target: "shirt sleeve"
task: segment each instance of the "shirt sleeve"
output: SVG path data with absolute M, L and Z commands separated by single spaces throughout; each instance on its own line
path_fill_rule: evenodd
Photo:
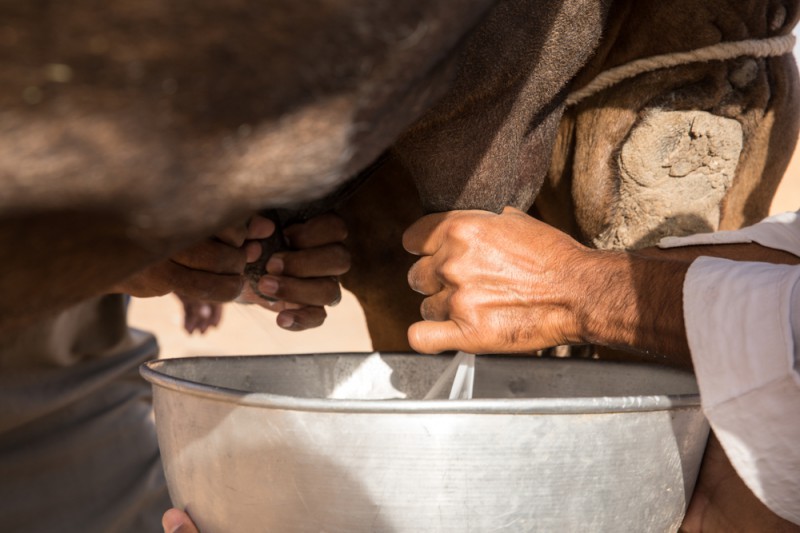
M 800 267 L 702 257 L 692 264 L 686 276 L 683 297 L 687 335 L 701 394 L 704 412 L 734 467 L 751 490 L 775 513 L 800 525 L 800 378 L 797 353 L 800 342 Z M 749 234 L 750 242 L 779 241 L 787 246 L 779 248 L 800 255 L 800 244 L 775 227 L 759 225 L 763 228 Z M 800 236 L 800 227 L 795 216 L 790 223 Z

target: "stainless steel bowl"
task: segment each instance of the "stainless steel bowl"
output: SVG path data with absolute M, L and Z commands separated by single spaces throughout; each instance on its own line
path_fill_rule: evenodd
M 176 506 L 187 509 L 203 533 L 245 532 L 497 532 L 676 532 L 693 489 L 708 432 L 692 374 L 661 367 L 582 360 L 543 359 L 508 356 L 480 356 L 476 364 L 474 400 L 421 400 L 451 357 L 404 354 L 319 354 L 171 359 L 150 362 L 141 371 L 153 385 L 158 436 L 170 492 Z

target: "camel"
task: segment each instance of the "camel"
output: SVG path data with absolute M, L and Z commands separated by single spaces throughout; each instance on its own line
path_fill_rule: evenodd
M 478 208 L 500 210 L 505 204 L 528 208 L 542 182 L 563 108 L 564 88 L 595 50 L 608 14 L 608 2 L 597 0 L 466 0 L 455 5 L 445 1 L 331 0 L 262 2 L 205 0 L 191 3 L 122 1 L 104 5 L 88 0 L 69 3 L 22 4 L 0 1 L 0 20 L 4 21 L 0 51 L 0 131 L 6 141 L 0 150 L 0 246 L 6 251 L 0 275 L 0 329 L 14 327 L 103 291 L 132 273 L 262 208 L 295 206 L 325 196 L 369 165 L 389 148 L 411 168 L 427 210 Z
M 449 1 L 329 0 L 255 2 L 248 0 L 177 2 L 120 0 L 109 4 L 78 0 L 69 3 L 0 1 L 0 181 L 0 245 L 6 251 L 0 272 L 0 330 L 5 333 L 108 290 L 115 282 L 193 242 L 265 208 L 297 208 L 332 193 L 336 198 L 349 180 L 369 169 L 373 175 L 340 210 L 350 221 L 354 268 L 344 281 L 362 300 L 376 349 L 405 349 L 405 328 L 418 314 L 418 299 L 403 283 L 412 258 L 400 249 L 402 230 L 423 213 L 464 208 L 529 208 L 541 218 L 598 247 L 644 247 L 660 235 L 738 226 L 763 216 L 798 134 L 797 75 L 792 58 L 780 54 L 696 62 L 644 72 L 573 103 L 569 97 L 608 70 L 639 59 L 750 39 L 763 40 L 788 34 L 798 18 L 798 2 L 790 1 L 478 0 Z M 103 390 L 124 394 L 114 379 L 134 370 L 138 360 L 128 360 Z M 88 369 L 46 366 L 46 371 L 89 372 L 106 361 L 92 359 Z M 687 198 L 697 191 L 697 201 L 676 211 L 667 198 Z M 73 375 L 72 389 L 89 396 L 96 390 Z M 124 307 L 116 304 L 117 324 L 124 325 Z
M 639 204 L 653 203 L 654 194 L 618 190 L 621 183 L 614 154 L 622 149 L 621 162 L 662 128 L 676 128 L 659 109 L 703 111 L 715 118 L 709 128 L 742 125 L 740 147 L 729 147 L 728 161 L 746 163 L 721 173 L 727 177 L 692 228 L 703 227 L 703 220 L 730 228 L 762 214 L 795 139 L 794 68 L 786 57 L 693 64 L 646 73 L 570 108 L 562 121 L 566 94 L 607 68 L 641 57 L 742 39 L 760 39 L 789 33 L 797 17 L 797 3 L 713 1 L 697 6 L 689 0 L 649 5 L 627 1 L 469 0 L 455 8 L 448 2 L 318 2 L 297 7 L 292 2 L 207 2 L 185 6 L 154 1 L 100 6 L 84 0 L 71 5 L 0 2 L 4 23 L 0 48 L 0 128 L 5 140 L 0 157 L 4 193 L 0 199 L 0 242 L 6 253 L 0 284 L 5 299 L 0 310 L 0 329 L 24 323 L 104 290 L 129 274 L 260 208 L 297 206 L 330 193 L 386 154 L 416 185 L 423 212 L 476 208 L 498 211 L 506 205 L 527 209 L 539 193 L 536 211 L 547 220 L 600 245 L 627 246 L 638 237 L 621 224 Z M 649 215 L 648 233 L 679 225 L 668 211 Z M 642 112 L 653 115 L 649 134 L 640 128 Z M 691 115 L 671 118 L 686 125 Z

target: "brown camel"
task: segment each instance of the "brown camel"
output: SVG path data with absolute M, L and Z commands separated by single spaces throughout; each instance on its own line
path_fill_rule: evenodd
M 323 196 L 359 172 L 388 148 L 410 168 L 428 210 L 471 207 L 498 210 L 507 204 L 527 208 L 543 180 L 563 106 L 564 88 L 596 49 L 609 4 L 601 0 L 466 0 L 457 4 L 445 1 L 334 0 L 255 2 L 250 0 L 185 2 L 22 2 L 0 0 L 0 130 L 5 141 L 0 149 L 0 247 L 6 251 L 0 273 L 0 328 L 11 327 L 103 291 L 127 275 L 259 209 L 294 205 Z

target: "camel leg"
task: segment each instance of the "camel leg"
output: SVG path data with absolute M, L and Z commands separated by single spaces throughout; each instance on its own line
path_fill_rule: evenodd
M 346 243 L 352 254 L 352 268 L 342 279 L 342 284 L 356 295 L 364 311 L 374 349 L 385 351 L 410 351 L 405 332 L 410 324 L 419 320 L 419 308 L 423 297 L 410 289 L 406 282 L 408 270 L 416 259 L 402 248 L 402 232 L 423 214 L 417 192 L 409 175 L 395 159 L 389 158 L 385 164 L 377 171 L 339 211 L 348 226 L 349 235 Z

